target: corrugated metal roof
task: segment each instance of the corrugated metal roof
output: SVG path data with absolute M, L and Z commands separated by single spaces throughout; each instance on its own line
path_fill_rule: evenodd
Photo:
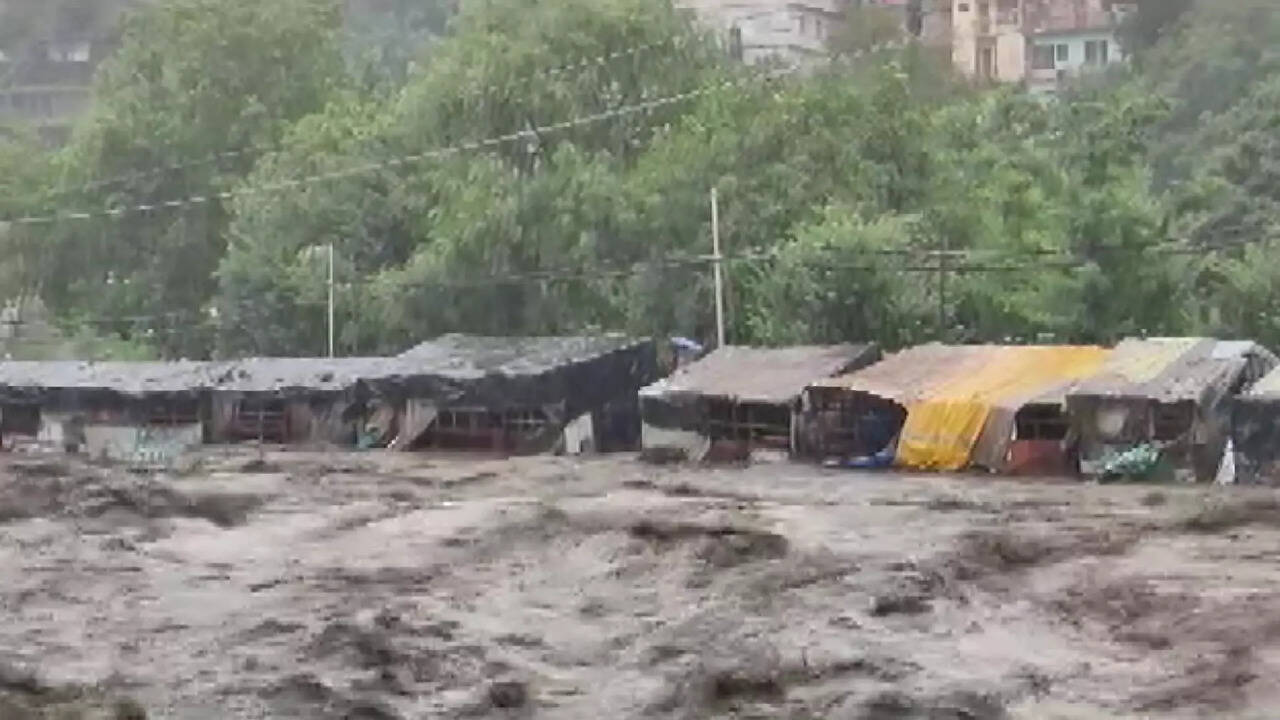
M 875 345 L 839 345 L 835 346 L 803 346 L 780 348 L 761 348 L 730 346 L 718 349 L 702 359 L 679 369 L 669 377 L 641 390 L 641 396 L 658 397 L 685 394 L 774 404 L 791 402 L 811 383 L 869 362 L 878 357 L 879 351 Z
M 0 363 L 0 387 L 13 388 L 59 388 L 85 390 L 111 390 L 126 394 L 133 394 L 181 392 L 209 384 L 217 373 L 214 363 L 194 362 L 154 362 L 10 361 Z
M 865 392 L 904 404 L 929 395 L 932 389 L 949 381 L 952 377 L 965 375 L 987 364 L 1001 350 L 1002 346 L 980 345 L 946 345 L 932 343 L 914 347 L 895 353 L 872 365 L 852 373 L 814 381 L 810 386 L 846 389 Z
M 1166 403 L 1189 401 L 1198 403 L 1213 387 L 1228 384 L 1245 369 L 1252 358 L 1259 360 L 1269 369 L 1276 363 L 1275 357 L 1268 351 L 1253 342 L 1219 341 L 1208 338 L 1157 338 L 1153 339 L 1126 339 L 1118 345 L 1101 371 L 1094 377 L 1081 383 L 1069 394 L 1074 397 L 1140 398 Z

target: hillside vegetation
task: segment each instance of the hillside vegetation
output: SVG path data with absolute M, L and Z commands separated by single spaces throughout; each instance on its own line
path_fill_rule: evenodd
M 9 224 L 1 234 L 7 257 L 0 289 L 10 297 L 38 293 L 68 328 L 85 327 L 171 355 L 319 353 L 325 348 L 328 246 L 335 248 L 339 345 L 344 353 L 373 353 L 439 332 L 551 333 L 605 329 L 711 337 L 709 190 L 718 189 L 728 277 L 730 339 L 743 344 L 869 339 L 893 346 L 922 341 L 1108 341 L 1129 334 L 1214 333 L 1280 344 L 1280 266 L 1269 262 L 1280 218 L 1280 11 L 1256 0 L 1193 2 L 1182 13 L 1145 7 L 1125 36 L 1135 57 L 1129 69 L 1088 80 L 1049 103 L 1012 88 L 976 88 L 957 79 L 922 47 L 839 54 L 828 69 L 800 77 L 732 64 L 717 44 L 666 3 L 647 0 L 488 0 L 464 3 L 440 38 L 417 46 L 418 60 L 373 77 L 368 52 L 352 52 L 348 25 L 330 0 L 168 0 L 134 12 L 123 26 L 122 46 L 97 74 L 95 105 L 64 149 L 36 154 L 23 133 L 0 145 L 0 213 L 52 221 Z

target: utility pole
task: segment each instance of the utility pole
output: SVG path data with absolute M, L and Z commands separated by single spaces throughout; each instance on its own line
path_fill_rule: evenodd
M 714 186 L 711 190 L 711 211 L 712 221 L 713 263 L 717 341 L 717 348 L 725 346 L 726 340 L 725 333 L 723 271 L 722 267 L 723 257 L 721 253 L 719 230 L 718 191 Z
M 327 305 L 328 315 L 328 356 L 331 358 L 335 357 L 335 248 L 334 243 L 330 242 L 328 248 L 328 301 Z
M 938 304 L 938 340 L 942 342 L 948 341 L 947 334 L 947 262 L 949 251 L 949 242 L 944 232 L 942 239 L 942 251 L 938 256 L 939 281 Z

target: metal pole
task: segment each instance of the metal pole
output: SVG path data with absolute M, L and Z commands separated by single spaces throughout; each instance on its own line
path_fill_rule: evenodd
M 711 192 L 711 199 L 714 285 L 717 340 L 717 347 L 724 347 L 726 343 L 724 313 L 724 295 L 722 261 L 719 230 L 718 196 L 716 188 L 712 187 Z
M 329 242 L 328 288 L 328 356 L 331 358 L 335 357 L 335 252 L 334 243 Z
M 938 341 L 945 341 L 946 326 L 947 280 L 946 254 L 939 255 L 939 291 L 938 296 L 939 300 L 938 307 Z

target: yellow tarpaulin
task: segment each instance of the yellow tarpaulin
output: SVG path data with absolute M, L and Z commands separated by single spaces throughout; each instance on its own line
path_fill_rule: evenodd
M 908 415 L 899 440 L 896 458 L 901 467 L 957 471 L 968 465 L 974 447 L 993 409 L 1012 399 L 1023 398 L 1096 373 L 1110 352 L 1102 347 L 1084 346 L 1049 347 L 1013 347 L 994 347 L 986 363 L 933 387 L 917 401 L 907 406 Z

